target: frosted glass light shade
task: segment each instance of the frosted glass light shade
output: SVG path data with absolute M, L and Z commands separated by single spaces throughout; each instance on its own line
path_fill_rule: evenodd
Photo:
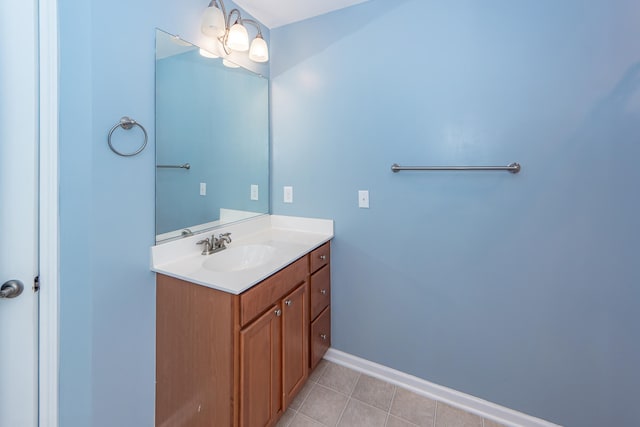
M 223 13 L 220 9 L 215 6 L 211 6 L 206 8 L 203 14 L 201 25 L 201 29 L 202 33 L 208 36 L 217 38 L 223 36 L 226 30 L 225 19 Z
M 267 44 L 265 40 L 260 36 L 258 36 L 252 41 L 249 52 L 249 57 L 252 61 L 257 62 L 267 62 L 269 59 L 269 53 Z
M 242 52 L 247 51 L 249 47 L 248 33 L 245 27 L 239 23 L 236 23 L 230 28 L 226 43 L 228 47 L 232 50 Z

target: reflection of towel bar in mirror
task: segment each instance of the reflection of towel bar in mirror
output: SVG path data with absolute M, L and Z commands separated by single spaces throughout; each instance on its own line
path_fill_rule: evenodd
M 189 163 L 184 163 L 186 164 L 178 165 L 157 165 L 156 168 L 170 168 L 181 169 L 185 169 L 189 170 L 191 166 L 190 165 Z

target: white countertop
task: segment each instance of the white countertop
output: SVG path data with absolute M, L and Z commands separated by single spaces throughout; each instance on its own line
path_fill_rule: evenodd
M 197 235 L 171 242 L 158 245 L 151 248 L 151 271 L 234 294 L 239 294 L 283 268 L 307 253 L 333 238 L 333 220 L 267 215 L 258 217 L 217 229 L 210 233 Z M 231 232 L 232 243 L 227 248 L 258 244 L 271 246 L 276 249 L 268 262 L 253 268 L 229 272 L 213 271 L 203 267 L 203 263 L 212 257 L 225 252 L 208 255 L 201 255 L 202 247 L 195 243 L 211 234 L 217 234 Z

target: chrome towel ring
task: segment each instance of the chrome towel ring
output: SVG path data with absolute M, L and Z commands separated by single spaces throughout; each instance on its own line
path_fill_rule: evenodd
M 108 144 L 111 150 L 118 155 L 125 157 L 128 157 L 136 155 L 143 151 L 146 146 L 148 141 L 148 137 L 146 129 L 142 125 L 136 121 L 124 115 L 117 124 L 112 127 L 108 134 Z M 130 130 L 134 126 L 138 126 L 143 131 L 144 135 L 144 141 L 142 145 L 135 151 L 130 153 L 123 153 L 117 150 L 112 144 L 112 136 L 115 130 L 119 127 L 123 128 L 125 130 Z

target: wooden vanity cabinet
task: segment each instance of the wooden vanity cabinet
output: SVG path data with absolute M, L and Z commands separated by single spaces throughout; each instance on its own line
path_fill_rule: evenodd
M 331 344 L 331 332 L 330 309 L 331 296 L 330 275 L 330 241 L 309 253 L 310 267 L 310 316 L 309 363 L 310 369 L 314 369 L 322 358 Z
M 157 278 L 156 381 L 156 427 L 262 427 L 274 425 L 306 381 L 309 373 L 310 307 L 310 254 L 308 254 L 241 294 L 235 295 L 159 274 Z

